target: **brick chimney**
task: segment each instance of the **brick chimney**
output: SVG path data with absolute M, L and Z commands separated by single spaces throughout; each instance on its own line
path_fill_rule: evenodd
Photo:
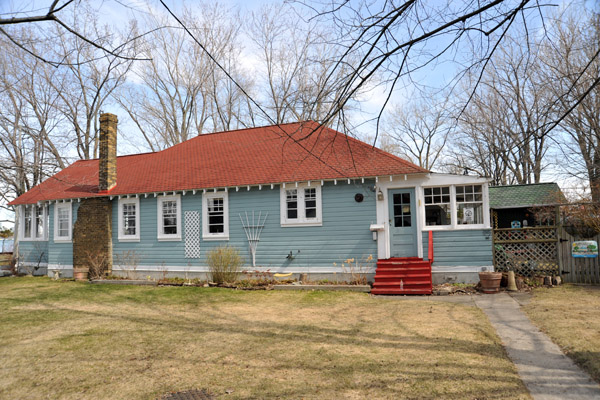
M 117 178 L 116 163 L 117 159 L 116 154 L 117 130 L 118 120 L 116 115 L 108 113 L 100 114 L 99 158 L 99 191 L 107 191 L 113 188 L 117 183 Z

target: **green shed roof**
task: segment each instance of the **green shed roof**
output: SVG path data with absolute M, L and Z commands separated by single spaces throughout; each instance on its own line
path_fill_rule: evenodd
M 499 186 L 491 187 L 489 189 L 490 208 L 494 209 L 509 208 L 514 208 L 529 207 L 543 205 L 551 205 L 559 203 L 563 197 L 563 195 L 559 187 L 556 183 L 540 183 L 538 184 L 516 185 Z

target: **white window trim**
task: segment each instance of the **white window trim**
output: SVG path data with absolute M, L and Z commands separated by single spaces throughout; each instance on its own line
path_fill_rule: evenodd
M 157 239 L 160 241 L 180 241 L 182 236 L 181 233 L 181 197 L 178 193 L 177 195 L 159 196 L 157 198 Z M 162 205 L 164 201 L 177 201 L 177 234 L 163 234 L 163 228 Z
M 54 243 L 72 243 L 72 230 L 73 226 L 72 215 L 72 202 L 67 202 L 63 203 L 56 203 L 54 206 Z M 68 227 L 68 236 L 59 236 L 58 212 L 60 208 L 64 208 L 68 210 L 68 218 L 69 222 Z
M 118 205 L 118 240 L 121 242 L 140 242 L 140 205 L 139 198 L 135 197 L 129 198 L 123 197 L 125 198 L 119 198 Z M 123 210 L 123 204 L 134 204 L 136 211 L 135 227 L 136 235 L 126 235 L 123 230 L 124 229 Z
M 425 185 L 420 188 L 420 195 L 423 200 L 424 198 L 424 188 L 443 187 L 450 187 L 451 225 L 446 225 L 430 226 L 426 225 L 426 221 L 425 204 L 423 204 L 422 221 L 422 231 L 436 231 L 459 230 L 489 229 L 490 225 L 489 208 L 485 208 L 488 203 L 487 184 L 481 183 L 457 183 L 453 184 Z M 457 218 L 458 203 L 456 200 L 456 186 L 468 186 L 471 185 L 482 185 L 482 192 L 483 222 L 482 224 L 457 224 Z
M 21 214 L 19 220 L 20 227 L 19 228 L 19 240 L 24 241 L 48 241 L 48 205 L 27 204 L 21 206 Z M 35 211 L 35 207 L 43 207 L 43 220 L 44 234 L 41 238 L 35 237 L 25 237 L 24 235 L 25 231 L 24 226 L 25 228 L 24 216 L 25 218 L 25 207 L 34 207 L 32 211 L 31 222 L 31 229 L 30 231 L 34 236 L 35 232 L 35 224 L 36 220 Z
M 202 238 L 207 241 L 216 240 L 229 240 L 229 217 L 228 196 L 228 192 L 220 191 L 222 192 L 203 193 L 202 200 Z M 224 229 L 224 233 L 210 233 L 208 223 L 208 200 L 212 198 L 223 198 L 223 207 Z
M 280 218 L 282 227 L 299 227 L 322 226 L 322 202 L 321 185 L 317 184 L 314 184 L 310 186 L 306 183 L 299 183 L 297 186 L 294 184 L 287 187 L 281 185 L 280 190 Z M 316 194 L 317 214 L 316 218 L 306 219 L 305 212 L 304 189 L 308 188 L 312 188 L 316 189 Z M 286 190 L 290 189 L 298 189 L 298 219 L 287 219 L 287 201 Z
M 447 230 L 456 229 L 456 223 L 455 212 L 456 208 L 455 193 L 455 185 L 436 185 L 432 186 L 428 185 L 420 188 L 421 193 L 421 197 L 423 200 L 423 208 L 422 212 L 423 218 L 422 222 L 423 230 Z M 425 189 L 430 188 L 442 188 L 444 187 L 449 187 L 450 203 L 443 203 L 445 204 L 450 204 L 451 220 L 450 224 L 446 225 L 426 225 L 426 207 L 429 205 L 437 205 L 435 204 L 426 204 L 425 199 Z

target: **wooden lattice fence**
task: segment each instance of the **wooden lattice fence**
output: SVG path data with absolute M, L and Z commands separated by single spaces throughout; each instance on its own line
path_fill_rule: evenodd
M 496 271 L 506 271 L 511 270 L 520 275 L 530 277 L 536 275 L 558 275 L 560 270 L 558 254 L 559 240 L 556 226 L 547 227 L 530 227 L 514 229 L 494 229 L 493 233 L 494 265 Z

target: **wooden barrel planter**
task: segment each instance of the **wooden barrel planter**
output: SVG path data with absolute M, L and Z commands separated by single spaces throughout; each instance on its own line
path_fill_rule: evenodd
M 481 292 L 491 294 L 499 292 L 500 285 L 502 277 L 502 272 L 480 272 L 479 277 L 481 285 Z
M 79 267 L 73 269 L 73 276 L 76 281 L 88 281 L 88 278 L 89 268 Z

